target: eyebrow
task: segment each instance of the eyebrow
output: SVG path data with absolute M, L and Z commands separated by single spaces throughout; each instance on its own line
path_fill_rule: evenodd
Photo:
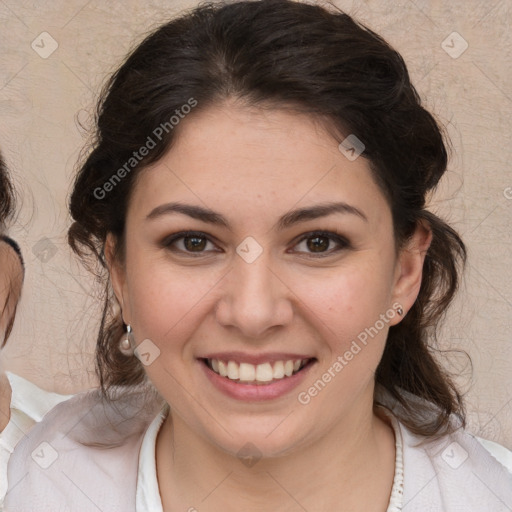
M 331 202 L 303 208 L 297 209 L 287 213 L 280 218 L 277 223 L 277 228 L 280 230 L 290 227 L 298 223 L 316 219 L 336 213 L 348 214 L 356 216 L 368 223 L 368 218 L 362 211 L 355 207 L 344 202 Z M 151 220 L 166 215 L 177 213 L 185 215 L 203 222 L 228 228 L 230 228 L 229 222 L 224 216 L 209 209 L 204 207 L 179 203 L 171 203 L 163 204 L 155 208 L 147 215 L 146 219 Z

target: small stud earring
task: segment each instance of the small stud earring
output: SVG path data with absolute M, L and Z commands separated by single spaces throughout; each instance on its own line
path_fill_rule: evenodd
M 129 357 L 133 356 L 134 352 L 133 343 L 133 337 L 132 330 L 130 325 L 127 325 L 127 329 L 126 336 L 120 341 L 119 345 L 119 349 L 124 355 Z
M 396 311 L 399 316 L 403 316 L 404 312 L 403 308 L 402 307 L 398 307 Z

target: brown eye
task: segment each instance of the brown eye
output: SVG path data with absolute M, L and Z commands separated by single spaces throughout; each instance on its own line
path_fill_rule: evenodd
M 183 242 L 184 246 L 187 251 L 195 252 L 199 252 L 205 249 L 207 241 L 204 237 L 192 236 L 194 237 L 184 237 Z
M 309 255 L 328 256 L 350 247 L 350 243 L 342 236 L 333 232 L 321 232 L 313 232 L 305 234 L 294 247 L 293 252 L 303 253 Z
M 167 237 L 161 242 L 161 246 L 166 249 L 177 254 L 188 255 L 195 255 L 199 256 L 208 254 L 214 252 L 221 252 L 219 248 L 213 243 L 207 235 L 201 232 L 179 232 Z
M 308 249 L 312 252 L 322 252 L 326 251 L 329 247 L 330 239 L 324 236 L 316 236 L 307 239 L 307 245 Z

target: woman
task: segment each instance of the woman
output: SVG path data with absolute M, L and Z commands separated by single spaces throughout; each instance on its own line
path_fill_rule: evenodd
M 24 276 L 24 265 L 20 249 L 17 243 L 3 233 L 2 227 L 7 216 L 2 213 L 10 214 L 10 195 L 9 184 L 3 162 L 0 154 L 0 204 L 2 205 L 3 213 L 0 212 L 0 266 L 1 270 L 0 275 L 0 349 L 5 345 L 12 329 L 16 312 L 18 302 L 21 292 Z
M 24 265 L 20 249 L 16 242 L 4 234 L 7 222 L 12 217 L 14 210 L 14 191 L 9 179 L 3 159 L 0 153 L 0 350 L 4 347 L 12 329 L 24 278 Z M 3 431 L 9 421 L 10 413 L 11 389 L 7 377 L 1 370 L 1 359 L 0 362 L 0 432 Z
M 9 180 L 3 160 L 0 154 L 0 348 L 4 346 L 11 331 L 23 280 L 23 263 L 18 245 L 14 241 L 3 234 L 7 220 L 11 217 L 14 207 L 14 198 L 13 189 Z M 0 432 L 4 429 L 10 419 L 10 406 L 11 390 L 6 376 L 0 370 Z
M 5 346 L 13 325 L 17 306 L 21 291 L 24 275 L 24 268 L 23 261 L 19 247 L 15 241 L 8 237 L 4 233 L 7 222 L 12 216 L 14 209 L 14 192 L 7 173 L 6 168 L 0 153 L 0 510 L 3 497 L 7 489 L 6 474 L 8 457 L 14 446 L 7 437 L 5 432 L 11 418 L 11 405 L 12 391 L 8 376 L 2 371 L 1 349 Z
M 78 172 L 70 204 L 74 222 L 69 233 L 70 246 L 81 256 L 95 258 L 105 272 L 105 306 L 96 350 L 101 392 L 88 392 L 59 406 L 19 445 L 10 463 L 10 479 L 16 482 L 5 501 L 14 510 L 149 510 L 252 511 L 271 510 L 452 511 L 509 510 L 512 505 L 512 474 L 465 431 L 463 399 L 431 352 L 436 327 L 456 291 L 466 248 L 455 231 L 425 208 L 425 199 L 446 171 L 447 155 L 440 128 L 421 104 L 401 57 L 379 37 L 342 13 L 286 0 L 263 0 L 202 7 L 159 28 L 137 47 L 111 79 L 98 107 L 96 144 Z
M 0 154 L 0 510 L 3 510 L 3 499 L 7 489 L 7 466 L 9 458 L 19 440 L 23 437 L 36 422 L 41 420 L 45 413 L 61 401 L 70 397 L 52 393 L 42 390 L 24 378 L 9 372 L 4 372 L 2 366 L 2 351 L 6 344 L 13 326 L 17 307 L 21 294 L 25 270 L 21 251 L 17 243 L 4 233 L 8 222 L 12 217 L 15 209 L 14 190 L 11 184 L 4 162 Z
M 22 260 L 18 245 L 11 239 L 4 235 L 0 235 L 0 344 L 0 350 L 5 346 L 14 322 L 15 314 L 22 286 L 24 273 Z M 0 362 L 0 432 L 5 428 L 9 420 L 10 410 L 11 389 L 6 376 L 1 370 L 1 359 Z

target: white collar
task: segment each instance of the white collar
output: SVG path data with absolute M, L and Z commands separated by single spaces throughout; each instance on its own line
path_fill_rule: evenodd
M 136 512 L 163 512 L 163 508 L 160 496 L 156 470 L 156 441 L 158 433 L 169 412 L 169 407 L 166 403 L 159 413 L 150 424 L 144 436 L 139 455 L 136 495 Z
M 47 391 L 40 388 L 25 378 L 9 372 L 5 372 L 10 384 L 12 390 L 11 403 L 11 409 L 19 411 L 23 413 L 36 422 L 40 422 L 45 414 L 56 405 L 61 402 L 68 399 L 74 395 L 63 395 Z
M 136 512 L 146 512 L 150 510 L 154 512 L 163 512 L 156 471 L 156 441 L 158 433 L 169 412 L 169 406 L 165 404 L 149 426 L 145 434 L 140 448 L 138 470 L 136 496 Z M 395 446 L 396 450 L 394 478 L 390 501 L 386 512 L 398 512 L 402 511 L 403 493 L 403 445 L 401 429 L 397 420 L 388 409 L 382 408 L 391 421 L 395 436 Z

